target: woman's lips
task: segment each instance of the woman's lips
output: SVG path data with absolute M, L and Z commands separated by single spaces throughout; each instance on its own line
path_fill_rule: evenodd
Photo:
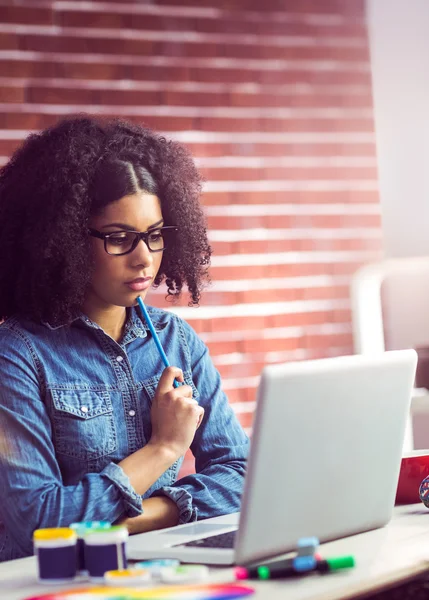
M 141 291 L 146 289 L 150 287 L 152 279 L 153 278 L 139 278 L 132 281 L 126 283 L 127 286 L 134 291 Z

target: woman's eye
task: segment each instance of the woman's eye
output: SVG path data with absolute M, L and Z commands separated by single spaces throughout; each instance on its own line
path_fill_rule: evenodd
M 158 231 L 150 234 L 149 238 L 150 242 L 157 242 L 162 240 L 163 239 L 162 234 L 160 231 Z
M 128 242 L 128 236 L 124 234 L 120 235 L 109 236 L 108 241 L 109 239 L 109 243 L 119 246 Z

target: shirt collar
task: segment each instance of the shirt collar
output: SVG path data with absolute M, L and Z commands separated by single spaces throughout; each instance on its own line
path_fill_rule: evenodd
M 132 307 L 127 310 L 127 318 L 125 326 L 124 338 L 131 334 L 135 337 L 146 337 L 149 330 L 149 328 L 143 316 L 139 307 Z M 71 322 L 53 325 L 44 321 L 41 323 L 51 330 L 57 330 L 68 325 L 72 325 L 73 323 L 80 322 L 85 326 L 94 329 L 100 329 L 99 325 L 93 321 L 83 313 L 81 313 L 73 318 Z M 155 331 L 161 331 L 166 325 L 165 319 L 162 314 L 155 313 L 151 306 L 147 306 Z

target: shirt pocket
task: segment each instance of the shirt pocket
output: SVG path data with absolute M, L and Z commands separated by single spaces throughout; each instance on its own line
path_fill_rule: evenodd
M 138 388 L 143 389 L 149 402 L 148 408 L 149 412 L 149 427 L 145 427 L 145 435 L 147 440 L 149 440 L 151 435 L 150 420 L 150 408 L 159 382 L 160 376 L 155 376 L 142 382 L 138 382 Z M 161 486 L 166 485 L 170 485 L 176 481 L 177 479 L 178 472 L 183 461 L 183 457 L 180 457 L 164 474 L 162 477 Z M 200 395 L 192 379 L 192 374 L 191 370 L 183 371 L 185 384 L 190 386 L 193 391 L 193 399 L 199 401 Z M 153 489 L 157 489 L 159 487 L 160 480 L 154 485 Z
M 109 391 L 104 389 L 87 387 L 81 388 L 73 387 L 67 388 L 61 387 L 51 387 L 49 391 L 52 399 L 53 409 L 53 426 L 56 450 L 59 454 L 83 460 L 94 460 L 114 452 L 117 448 L 117 438 L 112 405 Z

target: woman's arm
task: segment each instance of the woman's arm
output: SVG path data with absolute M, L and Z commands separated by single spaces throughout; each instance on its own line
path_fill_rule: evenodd
M 36 364 L 31 352 L 24 340 L 9 330 L 0 330 L 0 434 L 4 439 L 4 448 L 0 456 L 0 517 L 20 556 L 32 554 L 32 533 L 36 528 L 66 526 L 75 521 L 106 520 L 113 522 L 124 517 L 133 518 L 141 514 L 145 507 L 142 503 L 141 496 L 177 458 L 175 453 L 155 444 L 148 445 L 118 464 L 110 463 L 100 473 L 89 473 L 74 485 L 64 485 L 55 453 L 50 420 L 42 398 L 43 391 Z M 168 503 L 164 503 L 158 519 L 162 521 Z M 156 504 L 152 503 L 148 505 L 152 512 Z
M 205 411 L 203 420 L 194 437 L 191 448 L 196 460 L 196 473 L 183 478 L 172 485 L 156 491 L 153 496 L 165 495 L 175 501 L 180 511 L 180 523 L 226 514 L 240 510 L 240 504 L 249 445 L 249 440 L 238 421 L 221 388 L 220 376 L 210 357 L 206 346 L 186 322 L 180 321 L 184 328 L 192 359 L 192 377 L 199 394 L 199 402 Z
M 179 521 L 179 511 L 175 502 L 166 496 L 146 498 L 142 503 L 143 513 L 139 516 L 120 520 L 117 524 L 122 524 L 126 526 L 130 534 L 142 533 L 177 525 Z

